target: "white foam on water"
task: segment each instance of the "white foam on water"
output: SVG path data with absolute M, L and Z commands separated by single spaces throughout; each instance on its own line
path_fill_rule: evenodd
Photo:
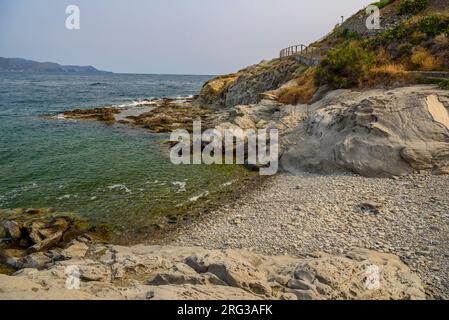
M 195 202 L 204 197 L 205 197 L 209 195 L 209 191 L 207 191 L 205 192 L 200 194 L 200 195 L 193 197 L 189 198 L 190 203 L 191 202 Z
M 236 181 L 234 180 L 227 182 L 222 184 L 221 187 L 226 187 L 231 185 Z
M 154 105 L 158 103 L 156 102 L 160 100 L 143 100 L 141 101 L 134 101 L 121 104 L 118 104 L 109 106 L 109 107 L 114 108 L 123 108 L 136 107 L 148 105 Z
M 125 191 L 127 193 L 132 193 L 132 192 L 126 185 L 122 184 L 116 184 L 114 185 L 113 185 L 106 187 L 110 190 L 118 190 Z
M 173 181 L 172 184 L 174 186 L 178 189 L 177 192 L 178 193 L 187 191 L 186 190 L 186 184 L 188 184 L 184 181 L 185 182 L 177 181 Z
M 72 197 L 77 198 L 77 196 L 75 195 L 67 194 L 65 195 L 64 195 L 60 197 L 57 198 L 57 200 L 66 200 L 72 198 Z

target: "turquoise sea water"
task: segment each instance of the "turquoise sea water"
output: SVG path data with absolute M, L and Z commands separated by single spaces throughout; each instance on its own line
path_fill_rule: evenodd
M 70 109 L 126 104 L 153 97 L 176 97 L 197 94 L 202 84 L 210 77 L 204 76 L 141 75 L 127 75 L 113 74 L 89 76 L 67 75 L 35 75 L 0 73 L 0 208 L 37 207 L 52 207 L 58 210 L 75 212 L 92 222 L 112 224 L 117 235 L 151 225 L 151 218 L 158 214 L 168 214 L 185 204 L 193 202 L 204 194 L 221 192 L 222 188 L 247 173 L 245 169 L 235 166 L 175 166 L 170 163 L 168 148 L 162 143 L 168 136 L 152 134 L 145 130 L 132 128 L 122 125 L 112 125 L 89 121 L 58 120 L 47 117 Z

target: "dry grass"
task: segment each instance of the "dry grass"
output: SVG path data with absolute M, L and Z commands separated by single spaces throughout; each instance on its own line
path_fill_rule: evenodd
M 406 64 L 397 62 L 394 61 L 389 53 L 384 49 L 380 49 L 376 56 L 376 66 L 370 69 L 367 76 L 364 80 L 361 86 L 364 87 L 390 86 L 395 85 L 401 85 L 405 84 L 412 83 L 414 79 L 407 71 Z
M 401 85 L 413 82 L 413 77 L 407 71 L 404 65 L 391 63 L 389 64 L 381 65 L 370 69 L 369 73 L 369 77 L 364 84 L 369 87 L 374 87 L 380 85 Z
M 447 35 L 445 34 L 441 34 L 437 36 L 436 36 L 434 40 L 434 43 L 440 48 L 448 48 L 449 46 L 449 39 Z
M 427 49 L 422 47 L 418 47 L 414 52 L 410 58 L 410 60 L 414 67 L 415 67 L 422 71 L 431 71 L 438 70 L 442 67 L 442 62 L 437 58 L 430 53 Z
M 287 86 L 286 88 L 282 90 L 278 96 L 278 101 L 284 104 L 291 104 L 295 105 L 299 103 L 308 103 L 311 99 L 318 89 L 315 83 L 315 69 L 313 68 L 304 73 L 304 74 L 295 80 L 297 84 Z

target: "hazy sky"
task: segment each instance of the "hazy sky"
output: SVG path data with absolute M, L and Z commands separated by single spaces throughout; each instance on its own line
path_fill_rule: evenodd
M 262 60 L 276 57 L 281 48 L 296 44 L 307 44 L 323 36 L 334 27 L 342 15 L 348 17 L 374 0 L 161 0 L 0 0 L 0 57 L 20 57 L 41 61 L 50 61 L 63 64 L 92 65 L 100 69 L 118 72 L 142 73 L 209 74 L 229 73 Z M 66 7 L 72 4 L 78 5 L 81 12 L 81 30 L 69 30 L 65 29 Z

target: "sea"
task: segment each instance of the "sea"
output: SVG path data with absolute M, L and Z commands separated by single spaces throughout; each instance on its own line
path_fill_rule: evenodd
M 154 134 L 142 128 L 135 128 L 120 124 L 107 124 L 94 121 L 73 121 L 56 116 L 66 110 L 98 107 L 135 105 L 147 99 L 162 98 L 182 98 L 198 94 L 202 84 L 212 76 L 170 75 L 100 74 L 96 75 L 54 75 L 11 73 L 0 73 L 0 209 L 23 208 L 54 208 L 60 212 L 72 212 L 93 224 L 105 224 L 110 226 L 116 239 L 130 238 L 124 236 L 136 233 L 145 233 L 157 217 L 179 213 L 191 205 L 215 194 L 221 194 L 223 190 L 248 174 L 247 170 L 240 166 L 216 165 L 173 165 L 169 158 L 169 150 L 165 142 L 169 137 L 165 134 Z

